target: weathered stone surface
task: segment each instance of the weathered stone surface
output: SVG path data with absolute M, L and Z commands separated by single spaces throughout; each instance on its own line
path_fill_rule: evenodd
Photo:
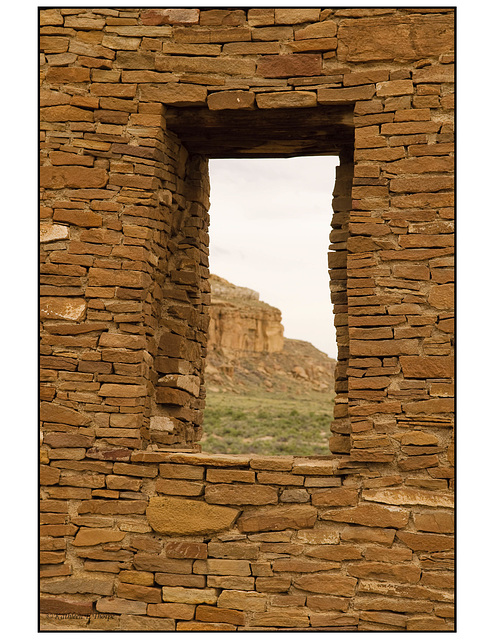
M 237 625 L 241 625 L 245 624 L 246 617 L 243 612 L 232 609 L 221 608 L 204 605 L 198 605 L 195 615 L 197 620 L 205 622 L 214 622 L 227 623 Z
M 255 505 L 276 504 L 278 501 L 278 491 L 274 487 L 255 485 L 241 485 L 219 484 L 220 485 L 207 486 L 205 490 L 205 501 L 211 504 Z
M 317 100 L 315 92 L 307 91 L 288 91 L 286 92 L 263 93 L 257 95 L 256 100 L 257 106 L 261 109 L 292 108 L 297 108 L 312 107 L 316 106 Z
M 77 210 L 55 209 L 53 217 L 55 222 L 64 222 L 74 226 L 85 227 L 98 227 L 102 225 L 102 216 L 93 212 Z
M 96 610 L 101 613 L 106 613 L 123 614 L 121 613 L 142 615 L 146 614 L 147 606 L 146 602 L 140 602 L 117 597 L 112 597 L 108 598 L 100 598 L 96 603 Z
M 300 458 L 295 458 L 292 470 L 293 474 L 325 476 L 334 475 L 338 469 L 338 459 L 336 458 L 328 460 L 316 459 L 315 460 Z
M 49 189 L 80 188 L 104 188 L 108 181 L 108 174 L 104 169 L 72 166 L 42 166 L 40 169 L 40 186 Z
M 165 533 L 171 535 L 195 535 L 219 531 L 229 528 L 233 524 L 240 511 L 229 507 L 207 504 L 201 501 L 193 501 L 185 499 L 166 497 L 151 497 L 146 513 L 147 518 L 151 527 L 159 533 Z
M 237 523 L 240 531 L 246 532 L 269 531 L 280 531 L 288 528 L 303 529 L 310 528 L 314 525 L 317 516 L 317 512 L 315 508 L 308 505 L 289 505 L 270 508 L 266 507 L 242 515 Z
M 434 307 L 438 309 L 454 309 L 454 298 L 455 292 L 453 284 L 440 284 L 432 287 L 431 291 L 428 298 L 428 302 Z
M 208 554 L 208 546 L 204 543 L 181 541 L 176 542 L 171 542 L 166 545 L 166 553 L 169 558 L 192 558 L 190 559 L 206 558 Z
M 197 589 L 193 588 L 173 587 L 162 587 L 162 597 L 164 602 L 192 604 L 215 604 L 218 598 L 216 590 L 211 588 Z
M 280 628 L 289 627 L 293 628 L 295 627 L 300 628 L 309 627 L 309 621 L 308 614 L 300 610 L 292 610 L 285 608 L 279 612 L 275 610 L 263 613 L 254 613 L 252 617 L 252 624 L 257 626 L 266 627 L 273 627 Z
M 413 517 L 416 528 L 420 531 L 439 533 L 454 533 L 454 516 L 453 512 L 435 510 L 431 512 L 414 514 Z
M 209 110 L 220 110 L 227 109 L 231 110 L 236 109 L 250 109 L 254 107 L 255 94 L 253 92 L 245 91 L 224 91 L 220 92 L 209 94 L 207 102 Z
M 130 600 L 137 600 L 150 603 L 157 603 L 161 602 L 161 589 L 155 587 L 124 583 L 117 585 L 116 596 Z
M 137 397 L 142 397 L 147 395 L 147 389 L 144 385 L 122 384 L 109 384 L 102 384 L 97 394 L 100 396 L 106 396 L 126 398 Z
M 400 356 L 399 360 L 405 377 L 410 378 L 452 378 L 454 371 L 454 360 L 452 356 L 411 356 Z
M 426 533 L 420 533 L 398 532 L 397 535 L 400 540 L 414 551 L 441 551 L 455 548 L 454 547 L 454 540 L 453 536 L 441 535 Z
M 244 76 L 253 74 L 255 69 L 255 64 L 254 60 L 244 59 L 237 57 L 208 57 L 196 56 L 192 57 L 180 56 L 157 56 L 156 65 L 156 70 L 175 73 L 179 72 L 204 74 L 209 73 L 217 74 L 238 75 Z M 204 90 L 206 88 L 200 87 Z
M 150 616 L 156 617 L 171 618 L 181 620 L 190 620 L 194 617 L 195 607 L 193 604 L 174 603 L 158 603 L 148 605 L 147 614 Z
M 119 580 L 123 582 L 145 586 L 152 586 L 154 582 L 154 575 L 150 572 L 129 570 L 125 570 L 119 572 Z
M 206 104 L 206 100 L 207 92 L 205 88 L 197 85 L 191 85 L 179 83 L 169 83 L 157 86 L 151 85 L 142 85 L 140 89 L 141 95 L 141 99 L 145 101 L 158 102 L 173 106 L 196 106 Z
M 331 489 L 316 491 L 312 494 L 312 504 L 316 506 L 344 506 L 357 504 L 358 498 L 358 494 L 357 490 L 341 488 L 331 488 Z
M 314 54 L 295 54 L 291 55 L 263 56 L 257 63 L 257 73 L 263 77 L 270 78 L 280 78 L 298 76 L 312 76 L 321 74 L 321 56 Z
M 109 529 L 80 528 L 72 544 L 75 546 L 92 546 L 112 542 L 121 542 L 127 533 L 118 531 L 113 531 Z
M 76 322 L 80 321 L 84 318 L 87 306 L 87 302 L 84 300 L 79 298 L 51 297 L 41 298 L 40 305 L 40 317 L 43 319 L 59 319 L 76 321 Z
M 316 22 L 319 18 L 320 10 L 313 8 L 304 9 L 302 8 L 275 8 L 274 20 L 275 24 L 299 24 L 307 22 Z
M 61 614 L 74 614 L 82 616 L 87 615 L 91 615 L 93 612 L 93 600 L 79 600 L 63 597 L 40 597 L 40 613 Z
M 410 488 L 402 487 L 400 488 L 378 489 L 367 489 L 363 490 L 363 498 L 370 501 L 396 505 L 413 505 L 417 504 L 435 507 L 454 507 L 454 498 L 453 494 L 449 494 Z
M 242 466 L 248 466 L 251 460 L 250 456 L 242 455 L 217 454 L 201 453 L 170 453 L 167 461 L 171 463 L 183 463 L 191 465 L 205 465 L 217 467 Z
M 41 588 L 41 592 L 56 594 L 66 594 L 85 593 L 110 596 L 113 591 L 113 579 L 99 578 L 71 577 L 67 577 L 43 582 Z
M 53 224 L 42 223 L 40 226 L 40 241 L 41 243 L 57 241 L 58 240 L 64 240 L 69 238 L 69 227 L 65 225 Z
M 42 402 L 40 405 L 40 418 L 42 421 L 56 423 L 66 424 L 76 426 L 87 424 L 87 418 L 79 412 L 68 407 L 47 402 Z
M 438 438 L 434 435 L 429 433 L 425 433 L 420 431 L 411 431 L 404 434 L 400 437 L 401 444 L 402 446 L 411 445 L 417 446 L 438 445 Z
M 358 100 L 370 100 L 375 94 L 375 85 L 363 85 L 361 86 L 338 88 L 326 88 L 318 89 L 317 95 L 318 103 L 323 105 L 340 104 Z
M 434 56 L 450 50 L 453 45 L 452 35 L 454 24 L 451 16 L 418 16 L 390 17 L 385 21 L 380 18 L 362 18 L 358 20 L 343 19 L 339 26 L 339 45 L 342 51 L 342 59 L 353 62 L 379 60 L 412 60 L 430 56 Z
M 193 573 L 198 573 L 212 575 L 247 576 L 251 575 L 251 570 L 249 561 L 245 560 L 223 559 L 209 559 L 207 560 L 198 560 L 194 562 L 193 569 Z
M 387 507 L 383 507 L 376 505 L 361 504 L 357 506 L 345 509 L 333 509 L 322 514 L 324 519 L 358 524 L 373 527 L 382 527 L 386 528 L 391 527 L 402 528 L 406 526 L 409 519 L 409 511 L 405 509 Z
M 142 13 L 141 18 L 143 25 L 162 25 L 169 24 L 173 25 L 198 24 L 199 20 L 200 10 L 193 8 L 182 8 L 178 9 L 148 9 Z
M 318 545 L 339 544 L 339 536 L 338 532 L 328 529 L 314 529 L 312 530 L 302 530 L 298 531 L 296 540 L 299 542 L 311 545 Z
M 256 544 L 244 541 L 240 541 L 238 542 L 212 542 L 208 543 L 208 556 L 216 558 L 254 559 L 258 558 L 259 550 L 259 546 Z
M 226 589 L 219 594 L 218 601 L 218 607 L 229 609 L 233 609 L 253 612 L 258 611 L 264 611 L 266 607 L 266 596 L 260 593 L 252 591 L 248 591 L 230 590 Z
M 355 578 L 351 577 L 347 577 L 337 574 L 331 574 L 319 573 L 316 575 L 307 575 L 299 577 L 294 580 L 294 586 L 298 589 L 315 593 L 329 594 L 339 596 L 353 596 L 357 582 Z
M 323 22 L 317 22 L 301 28 L 296 28 L 294 32 L 294 37 L 296 41 L 299 40 L 319 38 L 333 38 L 337 32 L 337 26 L 335 22 L 331 20 L 327 20 Z
M 420 567 L 412 564 L 403 563 L 399 564 L 380 562 L 361 562 L 348 564 L 348 573 L 358 578 L 367 578 L 404 583 L 415 583 L 419 582 L 421 575 L 421 571 Z

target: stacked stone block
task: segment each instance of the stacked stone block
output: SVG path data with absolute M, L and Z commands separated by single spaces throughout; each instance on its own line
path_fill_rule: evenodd
M 454 55 L 453 8 L 362 9 L 152 9 L 57 8 L 40 10 L 41 246 L 40 282 L 42 610 L 46 627 L 182 630 L 312 628 L 439 630 L 452 628 L 453 354 Z M 204 405 L 203 374 L 208 332 L 208 156 L 236 147 L 236 135 L 225 128 L 230 114 L 239 114 L 243 123 L 283 120 L 291 135 L 270 138 L 269 128 L 239 138 L 237 155 L 302 155 L 306 151 L 337 154 L 342 158 L 335 185 L 329 266 L 339 348 L 334 426 L 329 459 L 214 458 L 197 453 Z M 305 131 L 301 113 L 321 114 L 320 124 L 333 107 L 352 114 L 322 139 L 321 124 Z M 214 508 L 233 517 L 213 532 L 193 530 L 186 516 Z M 178 114 L 205 127 L 186 142 L 177 126 Z M 182 513 L 183 531 L 156 530 L 170 512 Z M 54 617 L 68 612 L 82 616 L 70 621 Z M 301 129 L 292 136 L 291 121 Z
M 59 460 L 43 467 L 42 562 L 41 613 L 45 628 L 123 629 L 128 630 L 275 630 L 281 628 L 307 630 L 451 630 L 453 621 L 453 498 L 445 479 L 437 479 L 434 487 L 411 478 L 404 483 L 401 475 L 383 476 L 364 467 L 350 475 L 336 459 L 213 455 L 207 453 L 134 452 L 116 462 Z M 69 622 L 53 615 L 74 611 L 79 615 Z

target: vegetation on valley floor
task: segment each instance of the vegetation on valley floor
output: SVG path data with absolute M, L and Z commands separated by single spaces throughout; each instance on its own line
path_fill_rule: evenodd
M 211 453 L 308 456 L 313 455 L 329 455 L 328 442 L 333 414 L 333 392 L 308 391 L 299 395 L 290 395 L 260 390 L 253 390 L 244 394 L 210 389 L 207 395 L 207 402 L 204 414 L 204 435 L 201 441 L 202 450 Z

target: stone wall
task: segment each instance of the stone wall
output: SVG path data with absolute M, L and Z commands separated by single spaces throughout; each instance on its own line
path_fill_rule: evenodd
M 450 630 L 453 624 L 452 593 L 453 397 L 454 9 L 446 8 L 318 9 L 52 9 L 40 10 L 41 244 L 40 291 L 41 347 L 41 628 L 199 630 L 263 628 Z M 337 398 L 330 455 L 323 459 L 220 457 L 199 454 L 210 299 L 208 276 L 208 157 L 282 157 L 321 153 L 341 156 L 334 195 L 329 267 L 339 351 L 336 379 Z M 198 529 L 204 519 L 217 522 L 214 530 Z

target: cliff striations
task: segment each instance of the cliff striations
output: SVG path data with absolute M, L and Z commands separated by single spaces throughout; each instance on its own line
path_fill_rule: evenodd
M 225 280 L 215 275 L 210 275 L 211 295 L 210 319 L 209 332 L 209 345 L 215 348 L 219 347 L 241 351 L 256 352 L 277 352 L 282 350 L 284 342 L 283 329 L 281 322 L 281 311 L 259 300 L 259 294 L 251 289 L 236 286 Z

